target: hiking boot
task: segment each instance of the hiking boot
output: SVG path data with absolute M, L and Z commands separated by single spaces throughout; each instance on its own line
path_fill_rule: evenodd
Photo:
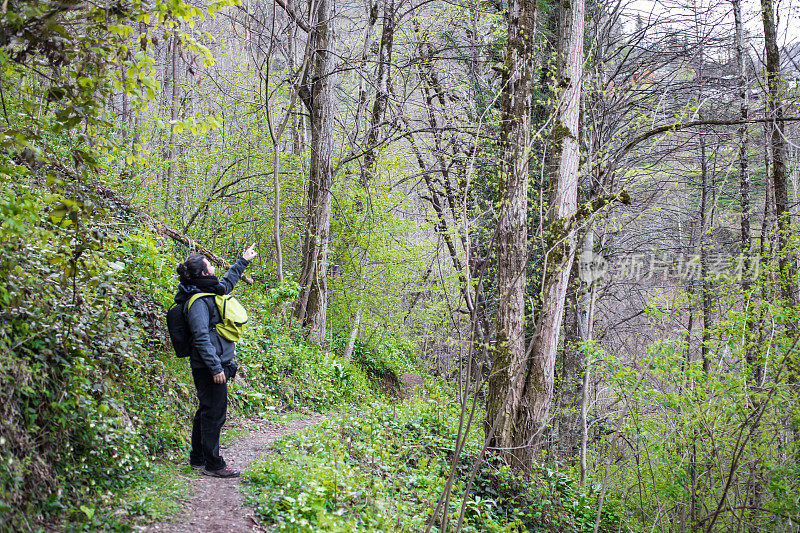
M 200 465 L 190 463 L 191 469 L 194 471 L 199 473 L 200 472 L 203 470 L 204 470 L 205 466 L 204 464 L 198 464 Z
M 204 467 L 201 474 L 207 475 L 212 477 L 225 478 L 232 478 L 240 476 L 240 471 L 231 469 L 226 466 L 221 469 L 217 470 L 210 470 Z

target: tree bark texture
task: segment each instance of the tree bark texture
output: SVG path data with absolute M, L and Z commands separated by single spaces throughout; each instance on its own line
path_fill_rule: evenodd
M 312 49 L 313 57 L 301 96 L 310 113 L 311 133 L 311 154 L 308 193 L 308 206 L 303 253 L 303 265 L 301 277 L 302 290 L 294 313 L 310 331 L 312 341 L 319 343 L 324 343 L 328 300 L 327 270 L 333 182 L 334 178 L 332 159 L 334 122 L 334 82 L 333 75 L 335 67 L 334 9 L 332 0 L 318 0 L 317 5 L 317 23 L 314 28 L 314 45 Z
M 559 25 L 558 84 L 564 88 L 559 98 L 549 151 L 552 155 L 547 168 L 552 189 L 548 217 L 549 228 L 548 246 L 542 290 L 542 306 L 532 342 L 531 363 L 525 387 L 525 399 L 518 423 L 523 433 L 517 445 L 523 447 L 525 464 L 530 464 L 536 451 L 534 445 L 547 421 L 553 393 L 554 367 L 570 272 L 575 255 L 575 226 L 568 223 L 577 213 L 577 192 L 580 157 L 579 150 L 579 115 L 582 86 L 585 0 L 574 0 L 560 4 L 562 14 Z
M 297 28 L 306 25 L 301 23 L 301 21 L 296 15 L 299 10 L 299 4 L 298 0 L 286 0 L 286 4 L 287 16 L 292 23 L 287 24 L 288 31 L 287 40 L 287 60 L 290 70 L 293 74 L 297 72 Z M 292 155 L 303 155 L 306 145 L 306 129 L 304 115 L 298 110 L 291 110 L 291 117 L 289 121 L 292 141 Z M 310 34 L 309 39 L 314 38 Z
M 531 110 L 533 85 L 530 71 L 533 53 L 532 28 L 535 22 L 535 3 L 512 1 L 509 10 L 509 41 L 506 65 L 505 90 L 502 101 L 501 145 L 503 149 L 500 189 L 502 201 L 497 240 L 498 280 L 499 296 L 496 339 L 487 405 L 487 427 L 497 417 L 501 417 L 491 446 L 496 447 L 516 471 L 529 469 L 536 452 L 539 437 L 547 421 L 553 394 L 555 357 L 564 311 L 567 287 L 575 250 L 573 220 L 577 210 L 577 185 L 579 165 L 578 129 L 583 66 L 584 0 L 561 3 L 557 65 L 561 92 L 556 109 L 547 170 L 552 188 L 547 216 L 550 230 L 547 245 L 547 263 L 543 279 L 541 309 L 528 355 L 524 346 L 524 298 L 527 239 L 527 180 L 530 137 L 529 115 Z
M 366 187 L 371 179 L 377 157 L 374 148 L 377 141 L 381 123 L 385 114 L 389 96 L 390 70 L 395 27 L 394 14 L 395 6 L 394 0 L 385 0 L 383 12 L 383 22 L 378 61 L 376 93 L 371 113 L 370 124 L 366 138 L 366 151 L 364 163 L 363 185 Z
M 699 241 L 700 249 L 700 288 L 702 295 L 702 306 L 703 324 L 701 348 L 702 365 L 704 373 L 709 374 L 711 364 L 710 355 L 711 329 L 713 325 L 711 295 L 712 287 L 708 278 L 709 272 L 709 249 L 710 243 L 709 233 L 713 223 L 710 219 L 709 206 L 712 202 L 709 199 L 709 187 L 713 187 L 713 183 L 709 185 L 709 176 L 705 137 L 700 135 L 701 192 L 700 213 L 700 237 Z
M 167 161 L 167 167 L 163 176 L 162 190 L 163 194 L 163 205 L 165 217 L 169 213 L 170 199 L 174 170 L 174 161 L 176 137 L 175 130 L 175 122 L 177 118 L 178 98 L 178 48 L 179 44 L 177 36 L 173 36 L 170 46 L 171 53 L 170 60 L 170 71 L 169 82 L 171 87 L 170 100 L 170 115 L 171 123 L 169 144 L 165 157 Z
M 370 47 L 372 41 L 374 28 L 377 21 L 378 13 L 378 6 L 377 2 L 373 3 L 371 0 L 365 5 L 367 24 L 364 33 L 364 38 L 362 47 L 358 79 L 358 105 L 354 122 L 354 127 L 351 134 L 353 143 L 357 139 L 360 134 L 367 108 L 368 70 L 367 66 L 371 54 Z
M 786 162 L 786 145 L 783 120 L 784 116 L 781 93 L 783 88 L 773 0 L 761 0 L 763 28 L 764 32 L 768 97 L 767 110 L 774 123 L 768 124 L 772 157 L 771 179 L 773 188 L 778 235 L 778 257 L 780 273 L 780 289 L 783 300 L 790 305 L 796 305 L 797 301 L 795 285 L 795 270 L 792 256 L 788 249 L 790 220 Z
M 741 217 L 741 245 L 743 254 L 748 254 L 751 246 L 750 223 L 751 210 L 750 205 L 750 187 L 748 151 L 749 147 L 748 130 L 747 122 L 749 118 L 749 90 L 747 82 L 743 30 L 743 23 L 741 9 L 741 0 L 732 0 L 735 23 L 735 47 L 737 67 L 739 100 L 740 108 L 739 116 L 743 123 L 738 127 L 739 145 L 739 154 L 738 158 L 739 170 Z
M 739 190 L 741 214 L 741 254 L 746 258 L 751 255 L 752 242 L 750 221 L 751 213 L 751 188 L 749 170 L 749 142 L 747 121 L 749 120 L 749 93 L 744 38 L 743 22 L 741 8 L 741 0 L 732 0 L 735 28 L 734 38 L 737 67 L 739 100 L 740 109 L 739 116 L 743 123 L 739 127 L 737 133 L 739 137 L 739 153 L 738 157 L 739 173 Z M 752 311 L 746 314 L 747 325 L 744 330 L 745 340 L 745 359 L 750 368 L 754 369 L 758 367 L 755 354 L 755 346 L 753 342 L 753 332 L 757 329 Z M 749 295 L 752 285 L 747 276 L 743 276 L 742 283 L 745 305 L 749 304 Z M 749 270 L 749 261 L 745 258 L 745 270 Z M 757 371 L 753 370 L 753 378 L 757 384 Z
M 486 421 L 487 434 L 497 418 L 496 430 L 488 445 L 500 449 L 500 455 L 513 463 L 516 457 L 516 450 L 510 450 L 514 445 L 517 434 L 516 421 L 522 398 L 526 368 L 524 326 L 527 249 L 527 209 L 530 135 L 530 111 L 532 106 L 534 89 L 532 73 L 535 50 L 536 0 L 510 0 L 508 12 L 508 41 L 503 73 L 501 103 L 501 165 L 499 177 L 499 195 L 501 201 L 496 240 L 497 282 L 499 299 L 496 320 L 496 335 L 489 381 Z

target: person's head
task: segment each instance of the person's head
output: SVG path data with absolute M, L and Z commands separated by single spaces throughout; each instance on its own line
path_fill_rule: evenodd
M 195 253 L 188 256 L 184 262 L 178 265 L 176 270 L 179 275 L 181 283 L 186 285 L 191 284 L 195 280 L 203 276 L 215 275 L 215 267 L 201 254 Z

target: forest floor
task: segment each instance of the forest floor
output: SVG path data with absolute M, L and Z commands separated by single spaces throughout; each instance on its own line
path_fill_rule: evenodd
M 263 532 L 268 530 L 258 524 L 253 509 L 245 505 L 239 478 L 221 479 L 198 474 L 191 487 L 191 496 L 181 503 L 181 511 L 162 521 L 137 527 L 137 531 L 165 533 Z M 315 414 L 291 421 L 285 427 L 263 419 L 252 419 L 241 422 L 227 431 L 229 435 L 245 434 L 228 446 L 221 446 L 221 452 L 229 467 L 243 471 L 255 460 L 269 453 L 269 446 L 281 437 L 295 433 L 323 421 L 328 415 Z M 413 396 L 424 383 L 424 379 L 417 374 L 402 374 L 399 381 L 399 399 Z
M 181 504 L 181 512 L 166 520 L 136 528 L 141 531 L 170 533 L 187 532 L 226 532 L 237 533 L 241 532 L 266 531 L 257 523 L 253 509 L 244 504 L 244 497 L 239 489 L 240 483 L 239 478 L 221 479 L 202 475 L 198 473 L 191 489 L 191 497 Z M 321 422 L 326 415 L 317 414 L 293 421 L 284 427 L 262 419 L 250 420 L 241 425 L 249 429 L 246 435 L 220 451 L 229 467 L 243 471 L 249 464 L 269 452 L 269 447 L 275 440 Z

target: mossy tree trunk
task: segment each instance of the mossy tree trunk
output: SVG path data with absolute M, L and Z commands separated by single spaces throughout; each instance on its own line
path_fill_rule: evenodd
M 311 132 L 311 150 L 308 200 L 301 280 L 302 289 L 295 308 L 295 316 L 310 329 L 310 335 L 313 342 L 322 343 L 325 339 L 328 298 L 327 270 L 334 170 L 332 161 L 334 121 L 334 79 L 335 59 L 334 14 L 333 0 L 319 0 L 317 4 L 316 23 L 313 29 L 314 46 L 310 47 L 314 55 L 307 70 L 300 95 L 310 114 Z
M 800 304 L 798 300 L 796 255 L 791 247 L 791 220 L 788 195 L 788 175 L 786 166 L 787 144 L 783 119 L 785 115 L 783 99 L 785 88 L 782 78 L 773 0 L 761 0 L 765 47 L 767 87 L 768 93 L 767 110 L 774 123 L 768 124 L 772 157 L 771 180 L 773 190 L 777 225 L 779 280 L 781 299 L 784 305 L 796 308 Z M 800 380 L 800 366 L 796 357 L 789 359 L 788 380 L 795 387 Z M 800 422 L 795 418 L 790 422 L 796 449 L 795 460 L 800 460 Z M 797 320 L 789 334 L 791 339 L 797 337 Z M 797 401 L 797 391 L 795 390 L 795 401 Z
M 571 223 L 577 212 L 577 197 L 580 157 L 579 149 L 579 118 L 582 87 L 585 10 L 585 0 L 574 0 L 560 3 L 557 86 L 563 88 L 558 97 L 553 132 L 548 150 L 552 157 L 546 163 L 551 190 L 547 221 L 549 225 L 548 245 L 542 289 L 541 308 L 534 332 L 529 370 L 525 386 L 525 399 L 518 423 L 523 433 L 518 440 L 517 446 L 525 446 L 522 450 L 525 464 L 530 465 L 536 452 L 539 438 L 548 421 L 553 394 L 554 369 L 570 273 L 576 252 L 575 231 Z
M 783 89 L 773 0 L 761 0 L 765 47 L 768 98 L 767 109 L 774 122 L 768 125 L 772 156 L 771 177 L 774 196 L 778 235 L 778 257 L 780 273 L 780 291 L 783 299 L 787 305 L 797 305 L 794 259 L 788 248 L 790 219 L 786 162 L 786 145 L 783 121 L 784 114 L 782 93 Z
M 376 78 L 376 92 L 370 116 L 370 122 L 366 137 L 366 150 L 364 164 L 365 171 L 362 175 L 363 184 L 366 188 L 371 180 L 378 155 L 375 150 L 389 98 L 390 73 L 395 25 L 395 5 L 394 0 L 385 0 L 383 8 L 383 24 L 378 56 L 378 62 Z
M 524 324 L 527 247 L 527 212 L 530 133 L 530 112 L 533 100 L 533 66 L 535 55 L 536 0 L 510 0 L 508 11 L 508 41 L 503 72 L 501 104 L 501 153 L 499 184 L 500 211 L 496 238 L 497 282 L 499 299 L 496 320 L 496 336 L 489 382 L 486 419 L 487 435 L 494 428 L 494 434 L 489 439 L 489 446 L 501 449 L 499 453 L 514 464 L 516 451 L 507 449 L 513 447 L 518 433 L 516 423 L 522 400 L 524 380 L 526 370 Z
M 517 470 L 528 470 L 538 447 L 539 438 L 547 422 L 553 394 L 555 357 L 564 310 L 568 281 L 575 253 L 574 234 L 571 222 L 577 211 L 577 189 L 579 165 L 578 129 L 583 67 L 584 0 L 562 2 L 558 39 L 558 85 L 561 89 L 555 113 L 547 171 L 552 188 L 547 218 L 550 229 L 540 311 L 529 351 L 524 348 L 524 296 L 527 256 L 527 228 L 528 164 L 531 141 L 529 119 L 532 103 L 533 29 L 535 25 L 536 4 L 529 0 L 511 0 L 509 7 L 509 32 L 501 106 L 501 145 L 503 154 L 500 177 L 500 215 L 498 223 L 497 248 L 499 301 L 496 322 L 496 340 L 489 383 L 486 426 L 488 431 L 494 430 L 489 443 Z

